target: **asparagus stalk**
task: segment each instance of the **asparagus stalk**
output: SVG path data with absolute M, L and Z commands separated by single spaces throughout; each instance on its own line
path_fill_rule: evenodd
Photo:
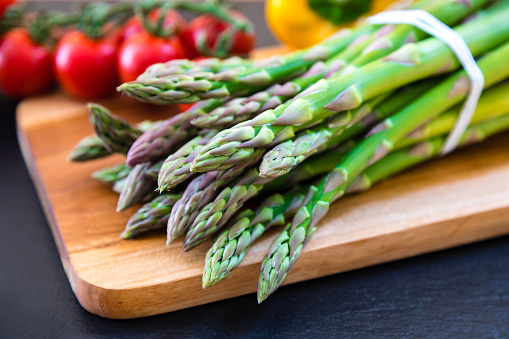
M 182 198 L 175 204 L 167 223 L 167 245 L 168 245 L 181 236 L 186 232 L 189 223 L 189 219 L 192 218 L 193 214 L 196 209 L 196 205 L 200 205 L 208 203 L 213 197 L 214 191 L 209 188 L 216 178 L 218 174 L 217 172 L 209 172 L 199 176 L 190 182 L 183 194 Z
M 221 232 L 206 255 L 202 284 L 204 288 L 212 286 L 224 279 L 241 263 L 250 247 L 264 232 L 273 226 L 280 226 L 285 224 L 285 219 L 294 214 L 302 204 L 305 204 L 306 191 L 310 189 L 308 186 L 282 195 L 278 193 L 273 195 L 262 202 L 258 208 L 256 213 L 248 209 L 240 213 L 233 221 L 230 227 Z
M 307 90 L 313 93 L 279 106 L 276 110 L 269 110 L 248 121 L 221 132 L 209 142 L 193 162 L 192 171 L 201 172 L 227 167 L 249 159 L 254 150 L 272 147 L 293 137 L 296 131 L 306 128 L 310 125 L 321 121 L 335 113 L 359 107 L 362 103 L 383 93 L 424 78 L 457 68 L 459 64 L 451 50 L 442 42 L 434 38 L 417 43 L 409 43 L 385 58 L 371 63 L 345 76 L 319 81 Z M 464 39 L 475 56 L 501 44 L 509 38 L 509 9 L 505 8 L 497 12 L 480 18 L 460 26 L 456 30 Z
M 245 98 L 236 98 L 232 100 L 226 105 L 215 109 L 209 113 L 193 120 L 192 124 L 200 128 L 207 128 L 222 129 L 231 127 L 238 123 L 248 120 L 260 113 L 266 110 L 275 108 L 282 103 L 313 84 L 320 79 L 326 74 L 327 68 L 323 62 L 317 62 L 302 76 L 286 83 L 282 86 L 278 84 Z
M 341 197 L 356 178 L 365 168 L 381 159 L 391 151 L 394 145 L 409 133 L 465 98 L 468 88 L 468 80 L 464 71 L 460 71 L 451 76 L 402 110 L 397 114 L 387 119 L 372 130 L 367 138 L 345 157 L 327 177 L 319 184 L 317 192 L 308 204 L 300 209 L 295 216 L 292 223 L 272 245 L 262 264 L 258 288 L 258 302 L 264 301 L 280 285 L 298 258 L 304 245 L 309 241 L 316 230 L 316 225 L 327 212 L 331 203 Z M 509 76 L 509 69 L 505 62 L 509 56 L 509 42 L 483 57 L 478 63 L 485 77 L 485 88 L 489 87 Z
M 259 67 L 253 67 L 243 72 L 229 71 L 217 73 L 214 79 L 197 79 L 193 77 L 178 75 L 150 78 L 141 77 L 145 81 L 133 81 L 119 86 L 118 90 L 139 100 L 147 102 L 161 103 L 163 97 L 166 102 L 189 103 L 208 98 L 220 98 L 229 96 L 233 94 L 241 94 L 253 87 L 267 88 L 272 84 L 282 81 L 299 73 L 303 73 L 317 61 L 324 61 L 338 53 L 357 37 L 361 35 L 375 30 L 376 26 L 366 26 L 351 30 L 344 30 L 318 45 L 303 51 L 298 51 L 281 58 L 271 58 L 268 63 L 263 64 Z
M 166 225 L 173 206 L 182 196 L 181 194 L 164 194 L 158 196 L 151 201 L 143 205 L 128 221 L 125 229 L 120 236 L 123 239 L 131 239 L 150 231 L 155 230 L 163 229 Z

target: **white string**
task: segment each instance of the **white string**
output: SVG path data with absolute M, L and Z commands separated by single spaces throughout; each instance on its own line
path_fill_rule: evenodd
M 470 50 L 462 37 L 448 26 L 429 13 L 423 10 L 395 10 L 382 12 L 368 18 L 367 21 L 372 24 L 410 24 L 441 40 L 449 46 L 463 66 L 470 79 L 470 90 L 453 129 L 450 133 L 441 152 L 442 156 L 454 150 L 458 145 L 466 129 L 470 123 L 483 89 L 484 87 L 484 75 L 476 63 Z

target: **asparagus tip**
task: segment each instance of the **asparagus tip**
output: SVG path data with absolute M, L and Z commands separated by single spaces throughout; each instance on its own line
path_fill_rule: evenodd
M 116 88 L 117 92 L 122 92 L 126 90 L 128 90 L 133 86 L 129 83 L 124 83 L 120 85 Z
M 167 246 L 171 245 L 171 244 L 177 239 L 172 236 L 168 235 L 166 243 Z
M 120 238 L 124 240 L 127 240 L 132 238 L 132 234 L 130 230 L 125 230 L 120 234 Z
M 207 274 L 204 272 L 203 280 L 202 281 L 202 285 L 203 289 L 214 286 L 215 285 L 223 280 L 229 276 L 230 272 L 228 271 L 225 273 L 224 271 L 222 274 L 213 276 L 211 274 Z

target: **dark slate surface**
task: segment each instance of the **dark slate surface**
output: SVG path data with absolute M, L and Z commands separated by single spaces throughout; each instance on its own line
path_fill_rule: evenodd
M 16 103 L 5 99 L 0 99 L 0 142 L 0 334 L 0 338 L 116 338 L 120 337 L 147 338 L 173 337 L 212 338 L 266 337 L 283 338 L 313 337 L 320 338 L 336 337 L 347 338 L 384 337 L 482 338 L 509 338 L 509 236 L 467 246 L 283 287 L 261 305 L 257 305 L 255 294 L 162 315 L 133 320 L 108 320 L 92 315 L 81 308 L 72 292 L 60 262 L 56 247 L 19 151 L 16 138 L 14 112 Z M 253 17 L 261 18 L 261 7 L 255 3 L 240 8 Z M 261 40 L 270 42 L 270 36 L 259 20 L 259 30 L 263 36 Z

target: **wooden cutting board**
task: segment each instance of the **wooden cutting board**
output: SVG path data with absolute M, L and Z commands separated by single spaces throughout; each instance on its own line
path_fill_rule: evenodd
M 205 255 L 211 241 L 188 253 L 182 253 L 182 240 L 165 247 L 165 234 L 156 234 L 137 240 L 123 241 L 118 237 L 135 207 L 124 213 L 115 213 L 117 195 L 90 177 L 92 171 L 124 161 L 119 155 L 82 164 L 66 163 L 66 157 L 73 146 L 91 131 L 84 102 L 72 100 L 60 92 L 24 100 L 18 107 L 18 131 L 20 145 L 43 206 L 60 253 L 61 259 L 72 288 L 80 304 L 90 312 L 108 318 L 133 318 L 163 313 L 256 292 L 260 263 L 278 230 L 273 230 L 254 245 L 244 261 L 226 280 L 204 291 L 201 286 L 201 277 Z M 485 142 L 428 163 L 375 186 L 368 192 L 344 198 L 332 205 L 329 214 L 320 222 L 318 230 L 284 283 L 288 284 L 495 237 L 509 233 L 509 133 L 504 133 Z M 147 119 L 160 119 L 174 113 L 171 108 L 146 106 L 125 97 L 100 102 L 133 123 Z M 252 307 L 257 307 L 254 294 Z M 261 55 L 272 54 L 270 50 Z

